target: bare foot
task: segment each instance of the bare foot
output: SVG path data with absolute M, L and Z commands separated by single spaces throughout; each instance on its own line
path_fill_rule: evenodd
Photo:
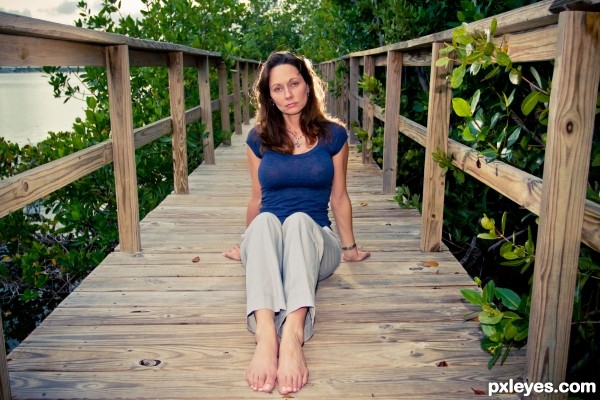
M 277 375 L 278 339 L 274 330 L 273 333 L 259 336 L 257 334 L 257 343 L 254 355 L 252 360 L 246 371 L 246 379 L 251 389 L 255 391 L 267 392 L 271 393 L 275 386 L 275 382 Z
M 303 333 L 297 334 L 284 332 L 279 348 L 279 363 L 277 372 L 278 389 L 281 395 L 285 395 L 294 392 L 298 392 L 308 381 L 309 372 L 302 349 L 303 343 Z

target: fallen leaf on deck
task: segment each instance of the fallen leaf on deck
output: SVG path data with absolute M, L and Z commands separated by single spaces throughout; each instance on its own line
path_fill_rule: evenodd
M 434 261 L 423 261 L 418 264 L 425 267 L 435 267 L 439 266 L 439 263 Z
M 448 365 L 446 361 L 441 361 L 436 365 L 439 367 L 447 367 Z
M 486 395 L 487 393 L 485 391 L 471 388 L 473 391 L 475 395 Z
M 362 207 L 364 207 L 368 205 L 369 204 L 365 202 L 361 202 L 360 205 Z
M 200 260 L 200 258 L 201 257 L 197 256 L 193 258 L 192 261 L 194 263 L 198 263 Z

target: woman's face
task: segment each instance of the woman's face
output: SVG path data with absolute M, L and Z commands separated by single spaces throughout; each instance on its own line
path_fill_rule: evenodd
M 274 103 L 283 114 L 292 115 L 300 113 L 305 106 L 308 100 L 309 87 L 297 68 L 289 64 L 282 64 L 271 69 L 269 76 L 269 83 L 270 95 Z

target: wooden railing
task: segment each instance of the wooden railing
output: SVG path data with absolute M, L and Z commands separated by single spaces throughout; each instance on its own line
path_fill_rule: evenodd
M 437 251 L 441 249 L 445 182 L 441 167 L 433 161 L 432 153 L 439 149 L 451 155 L 455 166 L 539 216 L 539 232 L 536 244 L 536 255 L 526 367 L 526 379 L 531 382 L 552 382 L 556 385 L 565 380 L 579 249 L 581 242 L 600 252 L 600 205 L 584 199 L 590 162 L 594 117 L 600 72 L 600 13 L 588 10 L 600 11 L 598 0 L 580 1 L 555 1 L 547 0 L 497 16 L 497 34 L 508 46 L 512 63 L 555 60 L 543 180 L 499 161 L 483 162 L 484 156 L 470 148 L 449 138 L 451 90 L 446 79 L 448 69 L 435 67 L 441 47 L 451 42 L 452 29 L 424 37 L 355 53 L 320 64 L 319 69 L 325 80 L 342 86 L 341 97 L 328 96 L 329 112 L 349 123 L 360 122 L 370 137 L 373 133 L 374 118 L 384 122 L 383 178 L 382 189 L 383 193 L 394 193 L 396 184 L 398 132 L 403 134 L 425 147 L 421 251 Z M 402 74 L 417 66 L 431 67 L 427 128 L 400 115 L 400 98 Z M 359 94 L 358 82 L 362 74 L 374 76 L 377 68 L 386 68 L 386 88 L 385 111 L 371 102 L 369 93 Z M 469 24 L 470 29 L 487 29 L 491 22 L 491 18 Z M 349 73 L 340 78 L 335 72 L 341 62 Z M 363 145 L 363 162 L 372 162 L 368 147 Z M 553 394 L 547 398 L 563 398 L 564 394 Z M 362 122 L 358 119 L 362 107 Z M 588 11 L 575 11 L 580 7 Z
M 249 85 L 258 64 L 253 60 L 235 59 L 237 65 L 230 77 L 221 54 L 173 44 L 143 40 L 43 21 L 0 12 L 0 66 L 20 67 L 25 66 L 39 67 L 48 65 L 105 67 L 108 78 L 108 84 L 111 130 L 111 139 L 12 177 L 0 181 L 0 218 L 29 204 L 75 181 L 112 162 L 114 167 L 120 252 L 139 252 L 142 248 L 140 237 L 139 211 L 134 150 L 172 132 L 174 175 L 174 192 L 181 194 L 188 194 L 188 177 L 186 139 L 186 125 L 199 120 L 203 123 L 208 134 L 203 141 L 204 163 L 215 164 L 213 136 L 212 110 L 220 110 L 222 131 L 231 131 L 230 105 L 233 100 L 234 132 L 241 135 L 242 123 L 249 123 L 250 115 L 249 98 Z M 130 67 L 164 67 L 168 69 L 171 116 L 134 129 L 132 117 L 132 97 L 130 85 Z M 185 110 L 184 67 L 197 68 L 200 105 L 189 110 Z M 2 347 L 0 357 L 0 400 L 8 399 L 10 395 L 4 347 Z M 211 100 L 209 74 L 211 68 L 216 68 L 219 79 L 219 99 Z M 228 93 L 229 82 L 233 88 L 233 94 Z

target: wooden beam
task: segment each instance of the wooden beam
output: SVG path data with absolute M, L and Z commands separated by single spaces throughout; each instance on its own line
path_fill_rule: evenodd
M 132 112 L 128 49 L 127 45 L 107 46 L 106 53 L 106 58 L 111 129 L 111 133 L 113 141 L 113 157 L 120 246 L 120 250 L 124 252 L 141 252 L 137 182 Z
M 355 57 L 351 57 L 349 64 L 349 108 L 348 123 L 351 124 L 355 122 L 359 122 L 358 103 L 358 82 L 360 79 L 359 63 L 359 59 Z M 352 142 L 357 142 L 358 140 L 355 133 L 351 129 L 351 138 L 350 138 Z
M 198 80 L 200 101 L 202 112 L 202 121 L 205 126 L 205 136 L 203 140 L 204 163 L 209 164 L 215 164 L 214 145 L 212 115 L 210 91 L 209 72 L 209 68 L 210 66 L 208 57 L 200 57 L 198 60 Z
M 365 91 L 363 94 L 364 105 L 363 112 L 363 128 L 368 134 L 367 140 L 362 147 L 362 159 L 363 163 L 368 164 L 373 162 L 372 155 L 372 136 L 374 128 L 374 106 L 371 100 L 370 94 Z M 375 68 L 374 57 L 370 56 L 364 56 L 364 71 L 363 76 L 375 76 Z
M 447 78 L 451 65 L 447 67 L 436 67 L 435 63 L 440 58 L 440 50 L 444 48 L 444 44 L 439 42 L 432 45 L 432 57 L 430 79 L 427 131 L 427 140 L 425 148 L 425 162 L 423 184 L 422 221 L 422 228 L 420 250 L 424 252 L 441 251 L 442 245 L 442 236 L 444 205 L 445 175 L 440 165 L 433 160 L 433 153 L 438 152 L 447 153 L 450 123 L 450 109 L 452 97 L 452 91 Z
M 234 119 L 235 133 L 241 135 L 242 131 L 241 98 L 240 75 L 240 70 L 241 64 L 239 61 L 236 63 L 236 67 L 232 74 L 234 103 Z
M 222 131 L 227 132 L 231 132 L 230 116 L 229 111 L 228 79 L 228 74 L 225 62 L 220 62 L 217 67 L 219 80 L 219 99 L 220 103 L 221 125 Z
M 172 123 L 172 143 L 174 178 L 174 190 L 176 194 L 189 194 L 188 173 L 187 150 L 185 104 L 184 81 L 183 58 L 183 53 L 179 52 L 170 52 L 168 55 L 168 66 L 170 107 Z
M 242 87 L 243 105 L 242 109 L 243 123 L 245 124 L 249 124 L 250 117 L 249 110 L 250 99 L 249 90 L 249 79 L 248 77 L 249 73 L 248 62 L 243 62 L 243 70 L 241 71 Z
M 556 387 L 565 380 L 567 364 L 573 305 L 584 212 L 585 196 L 589 168 L 598 84 L 600 77 L 600 40 L 600 15 L 594 13 L 576 12 L 562 12 L 559 17 L 557 54 L 552 81 L 548 129 L 548 139 L 544 167 L 541 205 L 534 271 L 526 366 L 527 382 L 552 382 Z M 551 393 L 533 397 L 548 399 L 566 399 L 567 394 Z
M 401 91 L 401 83 L 403 59 L 403 53 L 396 51 L 389 51 L 387 57 L 386 84 L 385 115 L 384 136 L 383 171 L 383 185 L 382 192 L 385 194 L 391 194 L 395 192 L 396 186 L 397 170 L 398 148 L 398 134 Z
M 7 361 L 5 343 L 3 329 L 2 317 L 2 313 L 0 311 L 0 400 L 10 400 L 12 399 Z

